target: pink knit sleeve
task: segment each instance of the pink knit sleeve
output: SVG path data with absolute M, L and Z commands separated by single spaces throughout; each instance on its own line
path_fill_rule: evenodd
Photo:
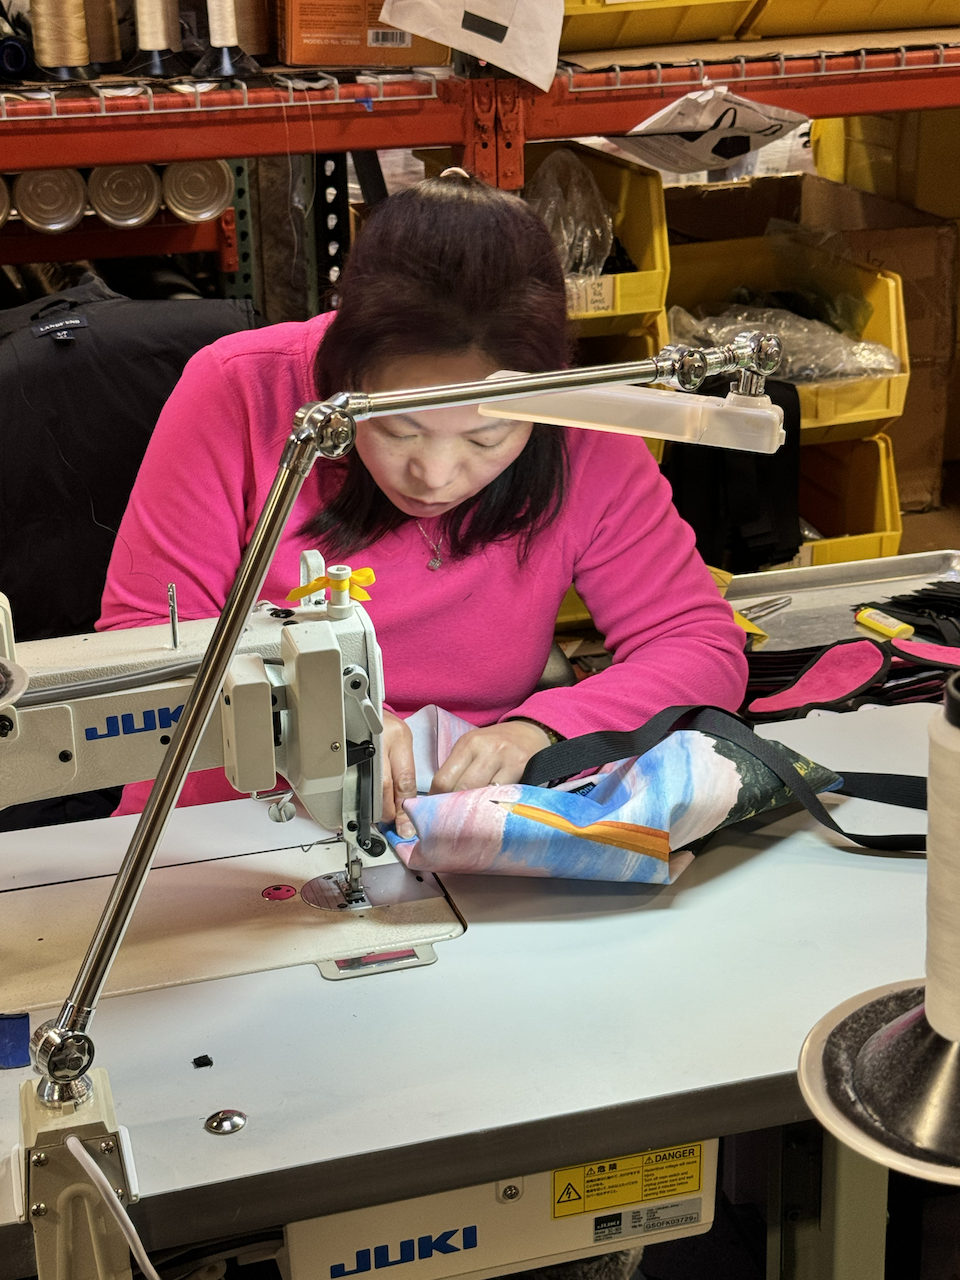
M 99 631 L 161 622 L 167 617 L 167 583 L 176 582 L 179 613 L 184 620 L 217 616 L 234 579 L 246 539 L 246 496 L 253 483 L 249 429 L 245 407 L 229 383 L 216 352 L 206 347 L 191 359 L 163 409 L 145 455 L 117 535 L 103 593 Z
M 145 626 L 167 619 L 167 583 L 176 582 L 180 618 L 187 620 L 218 616 L 234 579 L 246 538 L 245 494 L 252 481 L 247 415 L 226 378 L 217 354 L 207 347 L 191 359 L 162 411 L 140 469 L 116 539 L 102 599 L 98 630 Z M 240 798 L 219 768 L 189 774 L 177 803 L 181 807 Z M 153 783 L 147 781 L 126 785 L 116 815 L 141 813 Z
M 633 438 L 598 436 L 592 450 L 581 450 L 580 464 L 571 481 L 569 530 L 563 536 L 577 538 L 575 584 L 615 658 L 612 667 L 574 687 L 536 692 L 509 715 L 533 718 L 567 737 L 602 729 L 636 729 L 658 710 L 674 705 L 707 703 L 733 710 L 740 706 L 745 688 L 744 637 L 695 548 L 694 533 L 673 507 L 670 488 L 648 450 Z

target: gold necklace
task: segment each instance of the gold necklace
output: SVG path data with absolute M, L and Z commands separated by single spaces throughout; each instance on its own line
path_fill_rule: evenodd
M 423 538 L 434 554 L 427 563 L 427 568 L 434 571 L 440 568 L 442 564 L 441 548 L 442 546 L 442 535 L 438 543 L 433 543 L 423 528 L 419 521 L 415 519 L 415 522 Z

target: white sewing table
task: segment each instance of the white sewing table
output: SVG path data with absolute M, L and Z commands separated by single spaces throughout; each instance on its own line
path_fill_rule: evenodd
M 863 852 L 796 812 L 763 827 L 718 838 L 671 887 L 453 876 L 445 884 L 468 925 L 464 936 L 439 944 L 433 966 L 331 983 L 312 964 L 104 1000 L 92 1025 L 98 1065 L 108 1068 L 119 1119 L 130 1130 L 142 1199 L 132 1212 L 150 1250 L 270 1227 L 291 1221 L 657 1146 L 779 1125 L 806 1117 L 794 1074 L 803 1037 L 827 1010 L 860 991 L 924 973 L 924 859 Z M 816 716 L 768 731 L 833 767 L 926 773 L 926 721 L 934 706 Z M 120 861 L 135 820 L 125 818 L 0 835 L 0 878 L 16 867 L 60 865 L 64 880 L 103 872 Z M 278 828 L 253 800 L 177 812 L 160 854 L 172 859 L 181 845 L 244 853 L 309 840 L 304 819 Z M 0 1071 L 0 1277 L 6 1280 L 33 1272 L 31 1227 L 16 1222 L 8 1158 L 18 1133 L 17 1090 L 30 1071 Z M 853 830 L 918 830 L 926 815 L 837 797 L 828 803 L 842 824 Z M 202 1121 L 221 1107 L 247 1112 L 247 1127 L 226 1137 L 206 1133 Z M 193 1058 L 211 1055 L 213 1068 L 195 1069 Z

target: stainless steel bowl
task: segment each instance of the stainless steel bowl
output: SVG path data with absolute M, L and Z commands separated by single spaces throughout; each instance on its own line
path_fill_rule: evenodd
M 205 222 L 219 217 L 232 203 L 234 196 L 234 178 L 230 166 L 223 160 L 180 161 L 168 165 L 163 174 L 163 197 L 168 209 L 186 222 Z
M 115 228 L 130 228 L 142 226 L 153 218 L 160 206 L 162 189 L 160 178 L 152 166 L 145 164 L 106 166 L 94 168 L 89 177 L 87 186 L 90 203 L 93 209 L 104 222 Z
M 82 220 L 87 204 L 86 184 L 81 174 L 76 169 L 47 169 L 19 173 L 13 182 L 13 200 L 18 213 L 25 223 L 35 230 L 50 233 L 59 233 L 72 229 Z

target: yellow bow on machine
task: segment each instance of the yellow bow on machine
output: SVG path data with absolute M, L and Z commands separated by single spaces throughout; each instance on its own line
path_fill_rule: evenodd
M 352 599 L 359 602 L 368 602 L 372 598 L 364 588 L 377 581 L 372 567 L 365 567 L 352 572 L 348 580 L 335 580 L 325 576 L 318 577 L 311 582 L 292 590 L 285 599 L 291 602 L 296 602 L 322 589 L 341 590 L 349 582 L 349 594 Z

